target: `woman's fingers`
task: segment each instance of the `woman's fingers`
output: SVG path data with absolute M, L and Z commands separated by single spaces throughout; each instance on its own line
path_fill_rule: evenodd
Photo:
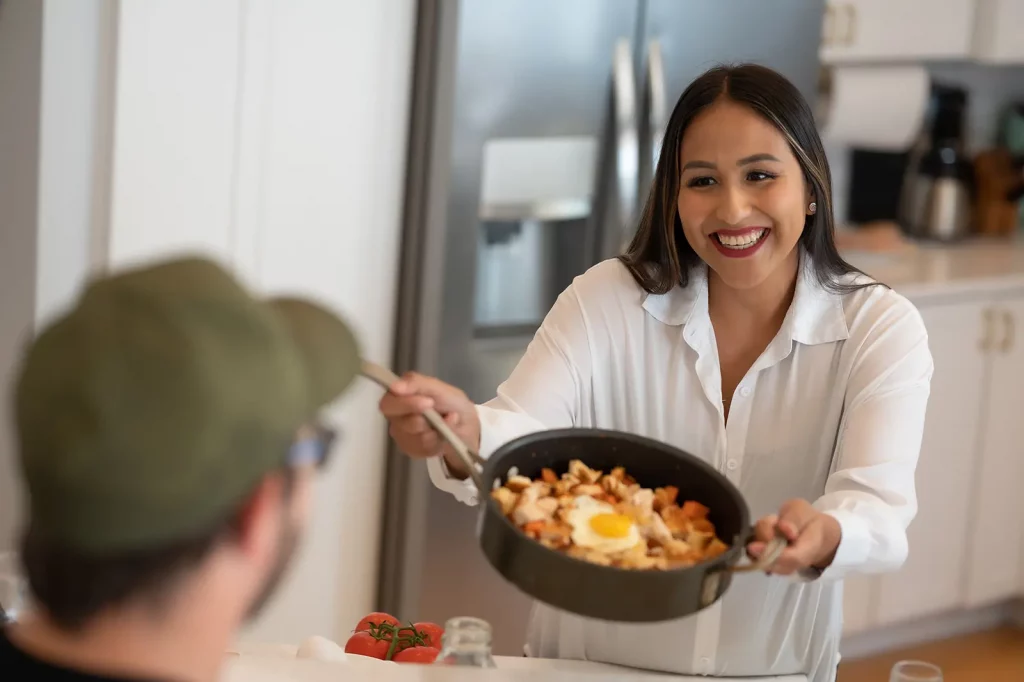
M 379 403 L 380 412 L 389 420 L 389 432 L 401 450 L 415 457 L 432 457 L 450 450 L 422 414 L 427 410 L 435 409 L 455 432 L 473 448 L 479 447 L 479 426 L 474 405 L 461 390 L 435 378 L 413 373 L 408 373 L 392 384 Z
M 761 518 L 756 523 L 754 527 L 754 540 L 748 544 L 746 549 L 748 556 L 755 560 L 759 558 L 764 550 L 766 543 L 775 537 L 775 526 L 778 520 L 777 515 L 772 514 Z
M 464 392 L 459 389 L 436 378 L 411 372 L 406 374 L 390 387 L 389 393 L 401 399 L 426 399 L 434 409 L 443 414 L 450 412 L 464 410 L 469 401 Z
M 818 511 L 806 500 L 794 499 L 788 501 L 781 506 L 778 514 L 764 517 L 756 523 L 754 541 L 748 545 L 747 552 L 755 560 L 762 555 L 768 542 L 778 535 L 784 536 L 789 544 L 779 557 L 768 569 L 771 574 L 788 575 L 813 566 L 826 566 L 831 563 L 841 537 L 841 529 L 833 518 Z
M 771 540 L 776 536 L 775 527 L 778 522 L 778 516 L 773 514 L 760 518 L 755 526 L 755 531 L 754 535 L 756 540 L 763 542 L 767 542 Z

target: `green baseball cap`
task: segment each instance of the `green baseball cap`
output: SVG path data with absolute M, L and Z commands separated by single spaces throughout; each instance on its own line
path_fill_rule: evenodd
M 62 546 L 92 553 L 115 553 L 183 540 L 208 532 L 231 513 L 264 475 L 284 465 L 298 428 L 315 421 L 317 412 L 341 394 L 355 378 L 360 365 L 357 343 L 347 324 L 323 307 L 303 299 L 257 299 L 217 263 L 198 257 L 185 257 L 136 268 L 93 280 L 70 311 L 47 327 L 28 347 L 17 376 L 15 407 L 22 470 L 27 483 L 32 531 Z

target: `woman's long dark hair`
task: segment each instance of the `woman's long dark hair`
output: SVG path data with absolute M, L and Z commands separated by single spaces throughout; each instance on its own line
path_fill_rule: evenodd
M 652 294 L 666 293 L 677 285 L 687 285 L 690 270 L 703 262 L 684 237 L 676 202 L 680 189 L 680 147 L 685 131 L 698 114 L 722 97 L 747 106 L 775 126 L 786 138 L 803 171 L 817 206 L 816 213 L 807 216 L 799 243 L 809 253 L 819 284 L 832 291 L 843 293 L 873 284 L 854 284 L 841 281 L 844 275 L 861 272 L 841 258 L 835 244 L 831 175 L 822 142 L 815 126 L 812 112 L 805 99 L 791 82 L 774 70 L 755 64 L 714 67 L 692 82 L 678 100 L 666 128 L 662 149 L 653 180 L 635 235 L 625 253 L 619 257 L 642 288 Z

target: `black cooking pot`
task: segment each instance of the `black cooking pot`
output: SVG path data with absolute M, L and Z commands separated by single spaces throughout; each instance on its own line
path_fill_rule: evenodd
M 545 547 L 522 532 L 503 513 L 497 502 L 488 494 L 482 503 L 477 530 L 480 545 L 489 562 L 503 577 L 531 597 L 556 608 L 579 615 L 608 621 L 641 622 L 663 621 L 690 615 L 714 603 L 730 586 L 734 566 L 741 560 L 752 533 L 748 507 L 737 488 L 709 464 L 672 446 L 637 435 L 607 430 L 575 428 L 537 432 L 506 443 L 488 458 L 481 481 L 487 486 L 506 482 L 510 468 L 531 479 L 537 479 L 546 466 L 560 475 L 568 470 L 570 460 L 579 459 L 590 468 L 606 471 L 620 465 L 644 487 L 653 488 L 671 485 L 679 488 L 678 500 L 695 500 L 706 506 L 718 537 L 731 545 L 727 552 L 695 566 L 670 570 L 624 569 L 598 565 Z
M 424 417 L 451 445 L 480 492 L 481 500 L 477 530 L 480 545 L 489 562 L 507 580 L 533 598 L 564 611 L 601 620 L 629 622 L 656 622 L 688 616 L 716 602 L 729 587 L 734 571 L 757 570 L 771 565 L 785 546 L 784 537 L 768 543 L 757 564 L 738 565 L 752 536 L 748 507 L 736 487 L 706 462 L 667 444 L 632 434 L 607 430 L 578 428 L 537 432 L 506 443 L 485 460 L 465 445 L 434 410 L 425 410 Z M 678 500 L 694 500 L 706 506 L 718 537 L 731 545 L 724 554 L 691 567 L 668 570 L 623 569 L 598 565 L 548 548 L 524 534 L 504 514 L 490 494 L 494 483 L 503 484 L 514 466 L 519 474 L 536 480 L 545 466 L 561 476 L 575 458 L 592 469 L 608 471 L 619 465 L 642 486 L 651 489 L 671 485 L 679 488 Z M 364 360 L 361 373 L 386 389 L 399 378 L 385 368 Z

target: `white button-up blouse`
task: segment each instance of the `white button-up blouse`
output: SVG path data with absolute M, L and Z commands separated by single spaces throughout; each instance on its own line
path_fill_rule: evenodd
M 647 295 L 618 260 L 604 261 L 577 278 L 557 299 L 515 370 L 498 389 L 496 398 L 477 408 L 482 423 L 481 452 L 485 457 L 503 443 L 532 431 L 573 426 L 617 429 L 657 439 L 699 456 L 718 468 L 744 495 L 754 519 L 775 512 L 789 498 L 804 498 L 839 521 L 843 535 L 833 564 L 814 580 L 750 574 L 736 579 L 720 601 L 695 615 L 667 623 L 644 625 L 596 622 L 535 604 L 527 636 L 527 651 L 533 656 L 584 659 L 676 673 L 725 677 L 804 674 L 813 682 L 834 680 L 842 620 L 842 578 L 849 574 L 891 571 L 903 564 L 908 552 L 906 530 L 917 510 L 914 480 L 933 368 L 924 321 L 909 300 L 881 285 L 841 295 L 820 287 L 803 253 L 795 295 L 779 332 L 738 385 L 726 424 L 715 333 L 709 317 L 706 267 L 692 273 L 689 284 L 662 295 Z M 448 476 L 441 458 L 428 462 L 432 482 L 470 505 L 477 502 L 471 485 Z

